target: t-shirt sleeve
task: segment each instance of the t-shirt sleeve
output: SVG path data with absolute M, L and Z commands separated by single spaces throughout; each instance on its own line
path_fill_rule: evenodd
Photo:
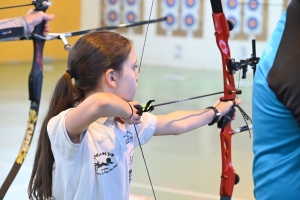
M 297 121 L 297 122 L 300 127 L 300 106 L 299 102 L 300 90 L 299 91 L 300 79 L 299 77 L 300 73 L 300 42 L 299 38 L 300 26 L 300 20 L 299 2 L 297 1 L 292 2 L 299 5 L 295 6 L 289 6 L 287 10 L 286 21 L 283 34 L 275 59 L 273 66 L 268 75 L 267 80 L 270 87 L 275 94 L 278 100 L 289 110 L 290 110 L 293 116 Z
M 65 119 L 72 109 L 68 109 L 68 110 L 62 112 L 56 116 L 50 119 L 47 126 L 47 130 L 50 141 L 53 154 L 58 154 L 67 160 L 72 160 L 77 152 L 77 151 L 80 146 L 80 144 L 76 144 L 71 141 L 68 135 L 65 125 Z
M 135 125 L 136 129 L 137 130 L 133 130 L 133 132 L 137 131 L 139 137 L 139 141 L 138 140 L 136 136 L 135 138 L 135 142 L 134 147 L 139 146 L 139 142 L 140 141 L 141 145 L 142 145 L 148 142 L 152 137 L 156 129 L 157 124 L 157 120 L 156 116 L 150 113 L 143 113 L 142 118 L 142 123 L 140 124 Z

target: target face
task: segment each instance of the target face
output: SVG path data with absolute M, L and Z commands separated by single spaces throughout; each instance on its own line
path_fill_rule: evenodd
M 235 0 L 229 0 L 227 3 L 227 7 L 230 9 L 235 9 L 237 6 L 237 1 Z
M 115 22 L 116 21 L 118 17 L 117 12 L 113 11 L 109 11 L 111 12 L 108 12 L 108 16 L 107 17 L 110 22 Z
M 136 19 L 136 14 L 134 12 L 130 11 L 126 14 L 126 18 L 128 22 L 134 22 Z
M 168 14 L 167 17 L 166 24 L 170 26 L 174 24 L 175 22 L 175 16 L 172 14 Z
M 109 4 L 113 5 L 117 3 L 119 1 L 117 0 L 108 0 Z
M 252 18 L 249 18 L 247 23 L 248 27 L 248 28 L 253 30 L 257 28 L 258 26 L 258 22 L 256 18 L 250 17 Z
M 238 25 L 237 22 L 236 18 L 232 16 L 229 16 L 227 19 L 232 22 L 234 26 L 237 26 Z
M 250 0 L 248 4 L 249 9 L 252 10 L 256 10 L 258 7 L 258 1 L 256 0 Z
M 174 0 L 167 0 L 166 3 L 167 6 L 169 7 L 173 7 L 175 5 L 176 1 Z
M 186 0 L 185 4 L 186 4 L 187 7 L 193 7 L 195 5 L 195 1 L 193 0 Z
M 126 0 L 127 4 L 131 5 L 135 5 L 137 1 L 135 0 L 127 0 L 127 2 Z
M 194 16 L 190 15 L 187 15 L 184 20 L 186 26 L 191 26 L 195 23 L 195 19 Z

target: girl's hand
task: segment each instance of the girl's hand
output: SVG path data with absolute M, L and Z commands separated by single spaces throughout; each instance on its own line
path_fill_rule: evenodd
M 33 30 L 34 30 L 35 26 L 39 24 L 40 22 L 44 20 L 45 21 L 45 25 L 43 31 L 44 36 L 46 36 L 50 30 L 48 22 L 54 18 L 54 15 L 52 14 L 47 14 L 41 11 L 37 11 L 29 10 L 29 12 L 24 16 L 23 17 L 25 20 L 28 26 L 30 34 Z
M 133 102 L 128 102 L 128 103 L 131 107 L 132 111 L 131 116 L 127 118 L 121 118 L 121 120 L 127 124 L 139 124 L 143 121 L 141 121 L 141 116 L 138 115 L 138 110 L 133 106 L 138 105 L 139 105 L 139 102 L 137 101 L 131 101 Z
M 242 100 L 241 99 L 237 99 L 234 101 L 228 101 L 224 102 L 219 100 L 214 104 L 214 108 L 215 106 L 216 108 L 220 113 L 221 114 L 220 118 L 226 114 L 233 105 L 235 102 L 235 105 L 237 105 L 241 104 Z M 235 115 L 235 111 L 232 118 L 233 119 L 235 119 L 236 113 Z

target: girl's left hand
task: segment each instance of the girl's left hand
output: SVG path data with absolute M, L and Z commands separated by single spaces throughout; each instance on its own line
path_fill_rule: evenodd
M 224 102 L 219 100 L 214 104 L 214 107 L 220 112 L 221 116 L 221 117 L 225 115 L 233 105 L 233 104 L 237 105 L 241 104 L 242 100 L 241 99 L 237 99 L 233 101 L 228 101 Z M 235 119 L 236 113 L 234 112 L 232 119 Z

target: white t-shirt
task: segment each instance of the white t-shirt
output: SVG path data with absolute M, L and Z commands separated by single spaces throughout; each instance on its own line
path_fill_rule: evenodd
M 85 199 L 92 200 L 116 200 L 129 199 L 130 188 L 130 184 L 132 173 L 134 152 L 134 148 L 139 145 L 136 135 L 134 125 L 130 125 L 124 124 L 119 127 L 118 123 L 112 118 L 101 118 L 91 124 L 87 130 L 81 134 L 81 142 L 77 144 L 72 143 L 68 136 L 65 126 L 65 120 L 67 115 L 72 108 L 62 112 L 50 120 L 47 127 L 48 134 L 51 142 L 51 146 L 55 161 L 53 168 L 53 183 L 52 187 L 53 199 L 60 200 L 81 200 Z M 156 117 L 149 113 L 143 113 L 142 120 L 142 124 L 135 125 L 141 144 L 148 142 L 155 132 L 157 121 Z

